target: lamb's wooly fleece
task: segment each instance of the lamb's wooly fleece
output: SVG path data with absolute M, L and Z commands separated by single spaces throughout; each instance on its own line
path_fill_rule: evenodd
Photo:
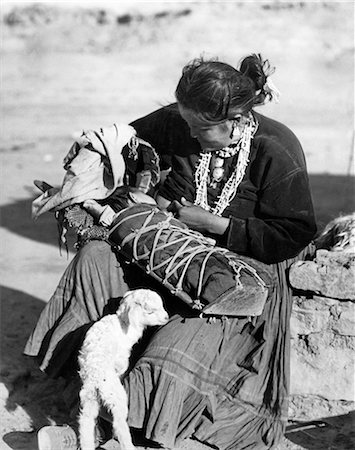
M 156 293 L 147 289 L 138 289 L 125 293 L 116 314 L 107 315 L 93 325 L 87 333 L 79 355 L 79 372 L 82 382 L 82 387 L 80 393 L 79 436 L 81 449 L 90 450 L 95 450 L 95 425 L 100 405 L 100 399 L 112 414 L 113 418 L 113 431 L 115 436 L 119 441 L 122 450 L 130 450 L 134 449 L 126 419 L 128 411 L 126 393 L 119 379 L 127 370 L 132 347 L 140 338 L 146 326 L 164 325 L 168 320 L 168 315 L 164 308 L 161 297 Z

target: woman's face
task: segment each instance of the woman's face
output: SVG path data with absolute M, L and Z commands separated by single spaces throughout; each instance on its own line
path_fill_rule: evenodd
M 202 149 L 206 151 L 211 151 L 220 149 L 226 147 L 235 141 L 232 136 L 233 126 L 233 120 L 227 120 L 223 122 L 215 124 L 212 121 L 211 123 L 201 118 L 194 112 L 180 105 L 179 106 L 179 111 L 182 117 L 187 123 L 189 126 L 191 136 L 199 141 Z

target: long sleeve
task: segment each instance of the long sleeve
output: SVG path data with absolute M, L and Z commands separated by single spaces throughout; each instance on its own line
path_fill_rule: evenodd
M 260 195 L 258 206 L 258 217 L 251 217 L 244 219 L 230 216 L 230 225 L 227 231 L 226 247 L 237 253 L 246 254 L 266 263 L 275 263 L 296 256 L 314 237 L 316 229 L 312 204 L 306 174 L 300 170 L 290 174 L 283 179 L 267 188 Z
M 253 257 L 267 263 L 279 262 L 297 255 L 312 239 L 316 232 L 316 227 L 312 201 L 303 150 L 296 136 L 284 125 L 254 112 L 259 124 L 259 128 L 253 140 L 248 167 L 235 197 L 222 215 L 230 219 L 230 225 L 223 236 L 214 236 L 220 244 L 237 253 Z M 201 149 L 196 139 L 191 138 L 188 127 L 179 114 L 176 106 L 172 105 L 154 112 L 130 124 L 137 130 L 137 135 L 150 142 L 160 156 L 162 170 L 171 167 L 171 171 L 165 183 L 159 187 L 159 193 L 168 200 L 179 200 L 183 196 L 190 201 L 194 201 L 196 189 L 194 175 Z M 220 193 L 209 191 L 209 201 L 213 203 Z
M 259 134 L 255 139 L 254 148 L 254 158 L 251 160 L 247 178 L 234 207 L 229 211 L 230 224 L 224 237 L 226 246 L 231 250 L 242 254 L 246 254 L 267 263 L 275 263 L 296 256 L 312 239 L 316 232 L 316 225 L 308 177 L 303 152 L 298 140 L 290 130 L 277 122 L 268 119 L 265 121 L 263 117 L 258 115 L 261 123 Z M 252 202 L 246 200 L 251 185 L 255 190 L 250 196 L 255 195 L 256 199 L 253 205 L 253 211 L 245 211 L 243 201 L 248 203 L 249 207 Z

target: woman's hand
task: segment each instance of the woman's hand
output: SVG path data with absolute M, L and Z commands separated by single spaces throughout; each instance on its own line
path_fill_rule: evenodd
M 222 235 L 226 230 L 229 224 L 229 219 L 213 215 L 213 214 L 198 206 L 196 206 L 182 197 L 180 202 L 176 200 L 172 202 L 167 209 L 169 211 L 173 213 L 175 217 L 192 229 L 196 230 L 202 233 L 206 233 Z

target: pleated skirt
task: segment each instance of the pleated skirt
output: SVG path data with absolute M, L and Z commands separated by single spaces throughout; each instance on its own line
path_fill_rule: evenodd
M 69 265 L 52 297 L 42 312 L 37 324 L 26 345 L 24 353 L 37 358 L 41 369 L 51 376 L 69 376 L 77 371 L 76 356 L 86 332 L 92 323 L 108 313 L 113 313 L 127 289 L 146 287 L 159 290 L 172 317 L 167 324 L 147 334 L 141 343 L 133 350 L 131 369 L 123 381 L 127 392 L 129 405 L 128 425 L 142 430 L 146 438 L 157 442 L 166 448 L 173 448 L 184 438 L 193 437 L 215 448 L 223 450 L 268 449 L 277 445 L 283 435 L 287 419 L 287 402 L 289 383 L 289 321 L 292 305 L 292 297 L 287 282 L 287 270 L 293 259 L 274 265 L 276 283 L 267 301 L 262 315 L 256 318 L 197 318 L 189 308 L 133 265 L 125 266 L 117 257 L 107 243 L 93 240 L 80 250 Z

